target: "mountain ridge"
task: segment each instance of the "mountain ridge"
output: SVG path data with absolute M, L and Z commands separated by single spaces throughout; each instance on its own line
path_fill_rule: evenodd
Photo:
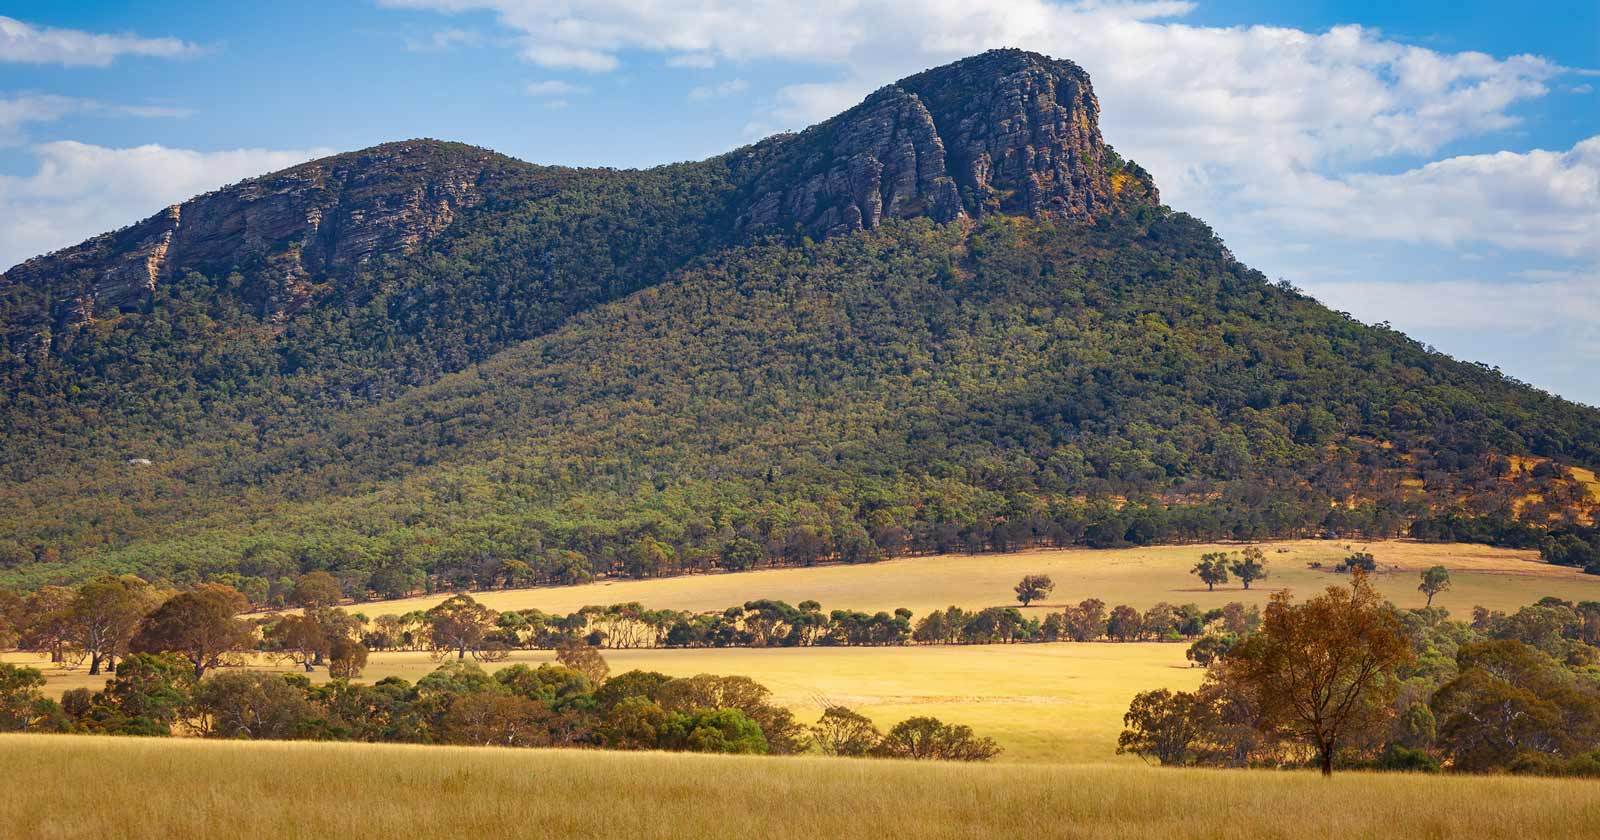
M 534 166 L 462 144 L 410 140 L 322 159 L 199 197 L 176 211 L 10 271 L 0 281 L 0 383 L 11 398 L 0 425 L 0 577 L 45 582 L 112 568 L 172 579 L 278 580 L 315 567 L 339 571 L 353 592 L 493 583 L 513 559 L 542 581 L 608 573 L 661 574 L 723 566 L 755 545 L 762 562 L 800 563 L 907 552 L 1306 534 L 1394 535 L 1418 522 L 1465 516 L 1525 542 L 1590 520 L 1594 505 L 1562 464 L 1600 466 L 1600 413 L 1531 390 L 1490 371 L 1430 353 L 1395 331 L 1358 324 L 1239 264 L 1205 224 L 1161 205 L 1153 178 L 1103 143 L 1090 79 L 1075 63 L 1002 49 L 901 79 L 831 120 L 709 159 L 636 171 Z M 1552 466 L 1531 471 L 1510 455 L 1537 457 Z

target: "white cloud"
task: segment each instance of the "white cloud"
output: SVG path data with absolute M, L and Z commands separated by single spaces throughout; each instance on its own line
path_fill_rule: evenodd
M 468 48 L 482 45 L 486 39 L 479 31 L 456 28 L 446 28 L 428 33 L 425 37 L 406 36 L 405 45 L 408 51 L 421 53 L 446 52 L 461 48 Z
M 1471 243 L 1485 243 L 1502 248 L 1587 260 L 1600 266 L 1600 135 L 1580 142 L 1567 151 L 1503 152 L 1447 158 L 1396 174 L 1354 174 L 1332 177 L 1303 174 L 1276 189 L 1251 190 L 1240 197 L 1255 208 L 1249 211 L 1261 222 L 1336 236 L 1430 244 L 1455 248 Z M 1600 276 L 1591 275 L 1591 285 L 1600 285 Z
M 249 149 L 203 152 L 150 145 L 128 148 L 110 148 L 70 141 L 58 141 L 33 147 L 38 167 L 30 175 L 0 177 L 0 265 L 7 266 L 123 226 L 203 192 L 330 153 L 326 150 L 283 150 Z
M 743 79 L 734 79 L 711 85 L 696 86 L 689 91 L 688 98 L 692 101 L 706 101 L 729 97 L 745 91 L 749 88 L 749 83 Z
M 193 55 L 201 51 L 198 46 L 170 37 L 149 38 L 131 34 L 99 34 L 70 29 L 33 25 L 10 17 L 0 16 L 0 62 L 55 64 L 70 66 L 107 66 L 121 56 L 135 56 L 175 58 Z
M 1410 281 L 1402 280 L 1353 281 L 1315 284 L 1309 291 L 1323 303 L 1367 321 L 1395 320 L 1408 329 L 1488 329 L 1531 330 L 1546 329 L 1559 322 L 1600 324 L 1600 297 L 1596 297 L 1592 278 L 1567 278 L 1534 282 L 1492 282 L 1477 280 Z
M 716 57 L 706 53 L 684 53 L 670 56 L 665 60 L 666 66 L 674 68 L 709 69 L 716 66 Z
M 0 98 L 0 146 L 9 146 L 24 142 L 23 128 L 30 124 L 53 122 L 74 114 L 99 114 L 147 118 L 187 117 L 192 113 L 186 109 L 157 106 L 139 106 L 113 105 L 88 99 L 46 94 L 24 94 L 9 98 Z
M 564 81 L 558 80 L 544 80 L 529 83 L 524 86 L 524 91 L 527 95 L 535 97 L 558 97 L 572 95 L 587 92 L 587 88 Z
M 688 0 L 642 3 L 625 0 L 592 0 L 580 6 L 561 0 L 380 0 L 386 5 L 454 12 L 489 10 L 521 39 L 522 55 L 535 63 L 592 70 L 613 69 L 624 50 L 664 53 L 669 64 L 766 59 L 818 64 L 829 77 L 785 86 L 758 123 L 798 128 L 842 110 L 891 79 L 989 48 L 1012 45 L 1073 59 L 1090 71 L 1103 102 L 1105 134 L 1120 148 L 1153 170 L 1167 195 L 1176 201 L 1221 195 L 1235 189 L 1278 182 L 1286 172 L 1321 171 L 1399 154 L 1426 155 L 1456 140 L 1514 126 L 1513 104 L 1543 95 L 1562 68 L 1532 55 L 1500 59 L 1476 52 L 1447 53 L 1403 44 L 1358 26 L 1340 26 L 1318 34 L 1285 27 L 1199 27 L 1174 21 L 1195 7 L 1188 2 L 1050 2 L 1046 0 L 932 0 L 911 4 L 887 0 L 826 0 L 805 4 L 765 0 Z

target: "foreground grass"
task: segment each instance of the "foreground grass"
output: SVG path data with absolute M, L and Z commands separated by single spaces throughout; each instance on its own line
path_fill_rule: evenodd
M 1574 601 L 1600 598 L 1600 577 L 1540 562 L 1537 553 L 1470 544 L 1430 544 L 1405 541 L 1368 542 L 1300 540 L 1263 543 L 1272 576 L 1247 592 L 1235 581 L 1210 592 L 1189 571 L 1205 551 L 1239 549 L 1239 545 L 1191 545 L 1099 550 L 1077 548 L 1037 550 L 1006 554 L 948 555 L 904 558 L 870 565 L 775 569 L 646 580 L 604 581 L 581 586 L 533 588 L 474 593 L 474 597 L 497 610 L 532 608 L 564 614 L 585 606 L 637 601 L 656 609 L 718 610 L 754 599 L 819 600 L 826 609 L 890 610 L 906 606 L 919 616 L 952 605 L 970 609 L 996 605 L 1016 606 L 1013 587 L 1024 573 L 1049 573 L 1057 587 L 1047 603 L 1029 608 L 1037 614 L 1091 597 L 1144 609 L 1162 601 L 1219 607 L 1230 601 L 1264 604 L 1274 590 L 1288 588 L 1303 596 L 1347 579 L 1330 569 L 1357 548 L 1371 550 L 1381 566 L 1373 580 L 1383 595 L 1403 607 L 1421 607 L 1425 599 L 1416 589 L 1420 570 L 1436 564 L 1450 568 L 1454 586 L 1434 600 L 1457 616 L 1468 617 L 1473 606 L 1510 611 L 1550 594 Z M 362 603 L 354 608 L 369 616 L 425 609 L 443 601 L 444 595 Z M 1310 562 L 1322 562 L 1323 570 L 1308 568 Z
M 1590 782 L 1548 779 L 1341 774 L 1328 781 L 1304 772 L 1165 770 L 1136 766 L 971 766 L 814 758 L 783 759 L 578 751 L 531 751 L 382 745 L 224 742 L 0 735 L 0 763 L 10 784 L 0 785 L 0 836 L 36 838 L 199 838 L 222 837 L 337 838 L 479 838 L 509 836 L 580 838 L 866 838 L 1120 837 L 1271 838 L 1438 837 L 1510 838 L 1600 836 L 1600 787 Z
M 1193 689 L 1202 677 L 1202 670 L 1188 667 L 1182 644 L 1055 643 L 1051 644 L 868 648 L 812 648 L 606 651 L 613 673 L 634 669 L 655 670 L 677 677 L 705 673 L 747 675 L 772 689 L 776 701 L 793 709 L 802 722 L 814 722 L 825 703 L 842 703 L 867 714 L 884 728 L 908 716 L 927 715 L 970 725 L 981 734 L 995 738 L 1005 749 L 999 760 L 1006 762 L 1138 761 L 1115 755 L 1115 744 L 1129 700 L 1136 692 L 1151 688 Z M 393 675 L 415 682 L 440 664 L 421 652 L 375 652 L 361 680 L 371 682 Z M 48 675 L 47 691 L 55 696 L 72 687 L 101 688 L 105 677 L 89 677 L 83 668 L 66 672 L 31 654 L 9 653 L 2 658 L 38 667 Z M 554 661 L 551 652 L 518 651 L 506 662 L 487 666 L 488 671 L 511 664 Z M 288 672 L 295 669 L 258 659 L 256 666 Z M 327 679 L 321 668 L 311 678 Z

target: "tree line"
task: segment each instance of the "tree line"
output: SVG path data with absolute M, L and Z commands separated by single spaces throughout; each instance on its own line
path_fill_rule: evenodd
M 851 646 L 1193 640 L 1220 626 L 1230 633 L 1257 620 L 1258 609 L 1237 603 L 1211 609 L 1162 602 L 1144 610 L 1090 598 L 1054 611 L 997 606 L 968 610 L 953 606 L 917 617 L 905 607 L 891 611 L 825 610 L 818 601 L 753 600 L 721 610 L 693 611 L 649 608 L 637 602 L 587 606 L 563 616 L 532 608 L 498 611 L 461 592 L 428 609 L 371 617 L 342 608 L 340 584 L 327 572 L 310 572 L 297 578 L 286 599 L 299 610 L 249 616 L 252 605 L 243 594 L 223 584 L 206 584 L 176 593 L 158 588 L 133 575 L 105 576 L 74 587 L 46 587 L 24 596 L 0 589 L 0 648 L 14 647 L 50 655 L 50 661 L 98 675 L 132 653 L 180 652 L 199 678 L 209 669 L 241 662 L 248 653 L 262 655 L 312 671 L 323 666 L 335 678 L 359 677 L 372 650 L 427 650 L 435 656 L 498 662 L 514 650 L 553 649 L 579 644 L 602 649 Z M 1048 575 L 1028 575 L 1018 584 L 1018 601 L 1027 606 L 1054 589 Z
M 924 716 L 898 721 L 885 733 L 866 717 L 846 707 L 830 704 L 814 726 L 801 725 L 789 710 L 771 702 L 769 689 L 746 677 L 703 675 L 681 678 L 637 670 L 614 676 L 595 649 L 576 646 L 559 650 L 557 663 L 509 666 L 489 674 L 471 661 L 446 662 L 413 684 L 394 676 L 369 685 L 340 678 L 318 686 L 303 675 L 232 669 L 197 677 L 192 661 L 178 654 L 135 653 L 121 660 L 104 690 L 71 689 L 58 702 L 42 696 L 44 679 L 38 670 L 0 662 L 0 731 L 166 736 L 181 732 L 208 738 L 385 742 L 514 747 L 563 747 L 786 755 L 816 750 L 827 755 L 977 761 L 992 759 L 1001 748 L 967 727 Z
M 1160 689 L 1139 693 L 1130 704 L 1118 748 L 1164 764 L 1230 767 L 1319 767 L 1325 775 L 1340 767 L 1418 771 L 1501 772 L 1600 776 L 1600 601 L 1570 602 L 1550 597 L 1509 614 L 1477 608 L 1469 621 L 1454 620 L 1441 607 L 1401 610 L 1379 598 L 1364 569 L 1356 565 L 1349 586 L 1331 586 L 1321 595 L 1296 604 L 1287 593 L 1276 593 L 1256 626 L 1205 636 L 1190 647 L 1189 658 L 1208 667 L 1202 687 L 1191 692 Z M 1448 586 L 1448 573 L 1437 567 L 1422 572 L 1418 588 L 1430 597 Z

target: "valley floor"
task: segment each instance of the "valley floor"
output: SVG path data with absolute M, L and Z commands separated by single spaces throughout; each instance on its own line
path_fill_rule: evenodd
M 1572 600 L 1600 600 L 1600 578 L 1540 562 L 1535 554 L 1470 545 L 1297 541 L 1265 544 L 1272 577 L 1248 592 L 1233 584 L 1208 593 L 1188 571 L 1200 555 L 1216 546 L 1175 546 L 1106 551 L 1062 550 L 910 558 L 869 565 L 787 569 L 478 593 L 474 596 L 499 610 L 534 606 L 549 612 L 567 612 L 585 605 L 637 600 L 652 608 L 719 609 L 756 598 L 817 599 L 827 608 L 884 610 L 906 605 L 918 615 L 953 603 L 968 609 L 1012 602 L 1011 586 L 1025 573 L 1050 573 L 1058 585 L 1048 604 L 1027 609 L 1036 616 L 1088 597 L 1145 607 L 1160 601 L 1218 606 L 1235 599 L 1262 604 L 1275 588 L 1287 587 L 1303 598 L 1347 576 L 1309 568 L 1311 561 L 1329 567 L 1354 549 L 1370 549 L 1381 565 L 1376 581 L 1386 596 L 1407 607 L 1423 604 L 1416 587 L 1418 570 L 1439 563 L 1451 569 L 1455 587 L 1435 600 L 1458 617 L 1468 618 L 1474 605 L 1510 611 L 1550 594 Z M 1185 643 L 1093 643 L 825 648 L 607 650 L 613 674 L 637 668 L 681 676 L 705 673 L 748 676 L 765 685 L 806 724 L 814 721 L 825 703 L 841 703 L 867 714 L 884 728 L 908 716 L 929 715 L 970 726 L 1004 746 L 1004 763 L 1138 762 L 1113 752 L 1128 702 L 1136 692 L 1150 688 L 1193 689 L 1204 675 L 1184 659 Z M 425 652 L 374 652 L 361 679 L 370 683 L 392 675 L 415 681 L 438 665 Z M 53 696 L 73 687 L 101 688 L 105 678 L 54 666 L 35 654 L 9 652 L 0 658 L 41 668 Z M 369 617 L 431 606 L 439 597 L 351 606 Z M 549 651 L 516 651 L 504 665 L 552 661 Z M 286 671 L 294 667 L 256 656 L 251 666 Z M 311 678 L 327 678 L 321 668 Z
M 1325 780 L 1310 772 L 1171 770 L 1132 765 L 983 766 L 861 760 L 339 744 L 0 735 L 0 764 L 9 783 L 0 786 L 0 836 L 22 838 L 167 838 L 262 837 L 294 838 L 498 837 L 715 839 L 786 838 L 1121 838 L 1511 838 L 1600 836 L 1600 786 L 1584 781 L 1511 777 L 1453 777 L 1344 773 Z

